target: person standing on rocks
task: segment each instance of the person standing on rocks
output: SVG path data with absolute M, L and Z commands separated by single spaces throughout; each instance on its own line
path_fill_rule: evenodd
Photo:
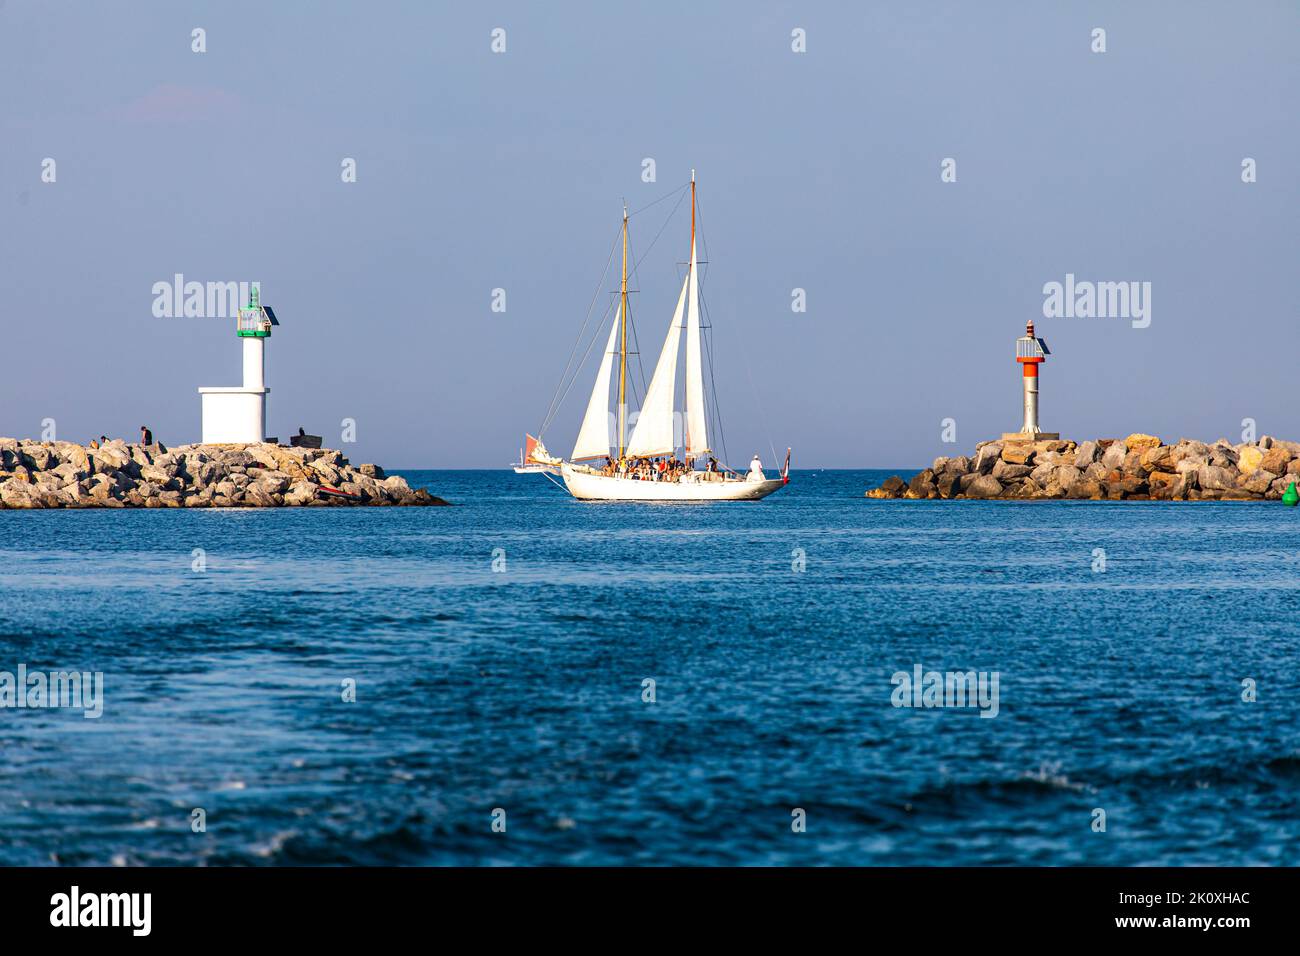
M 153 438 L 150 430 L 147 426 L 141 425 L 141 444 L 147 446 L 153 444 Z

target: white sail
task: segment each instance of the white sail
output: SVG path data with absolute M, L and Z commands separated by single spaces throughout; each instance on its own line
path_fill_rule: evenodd
M 692 459 L 701 457 L 709 451 L 707 428 L 707 417 L 704 397 L 696 247 L 692 241 L 687 316 L 685 407 L 686 419 L 685 456 Z
M 621 321 L 621 305 L 614 321 L 589 402 L 571 457 L 572 461 L 608 456 L 610 452 L 609 405 L 610 379 L 613 359 L 618 352 L 616 348 Z
M 684 305 L 691 280 L 689 276 L 684 282 L 666 339 L 640 411 L 627 451 L 628 457 L 646 457 L 670 454 L 675 450 L 674 421 L 674 400 L 676 380 L 676 370 Z

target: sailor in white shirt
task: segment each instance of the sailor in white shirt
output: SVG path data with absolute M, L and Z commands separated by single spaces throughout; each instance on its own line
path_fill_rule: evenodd
M 750 469 L 747 476 L 747 480 L 752 481 L 764 481 L 765 477 L 758 454 L 756 453 L 753 458 L 750 465 Z

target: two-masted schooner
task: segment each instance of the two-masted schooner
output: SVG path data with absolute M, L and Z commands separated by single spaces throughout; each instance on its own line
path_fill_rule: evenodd
M 756 455 L 747 473 L 736 473 L 719 462 L 711 447 L 705 394 L 696 229 L 695 171 L 691 175 L 691 240 L 689 265 L 660 355 L 634 423 L 628 421 L 628 214 L 625 206 L 622 223 L 622 270 L 618 306 L 575 445 L 568 461 L 549 456 L 539 439 L 530 439 L 527 462 L 557 468 L 567 489 L 575 498 L 587 500 L 651 501 L 720 501 L 759 500 L 788 483 L 789 451 L 779 478 L 766 476 Z M 616 449 L 611 430 L 610 393 L 615 360 L 618 364 Z M 683 409 L 676 411 L 678 361 L 685 335 Z M 678 445 L 675 422 L 683 422 L 682 442 Z

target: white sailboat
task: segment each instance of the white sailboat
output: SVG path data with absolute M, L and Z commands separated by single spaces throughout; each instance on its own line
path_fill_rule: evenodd
M 510 466 L 516 474 L 558 474 L 557 466 L 558 460 L 551 458 L 540 440 L 526 434 L 526 450 L 521 447 L 518 462 L 512 462 Z
M 711 449 L 704 382 L 696 229 L 695 174 L 691 175 L 691 240 L 689 265 L 660 354 L 630 436 L 628 432 L 628 306 L 627 241 L 628 215 L 625 207 L 622 225 L 622 274 L 619 303 L 575 445 L 569 460 L 529 456 L 529 460 L 557 468 L 569 493 L 584 500 L 641 501 L 725 501 L 758 500 L 778 490 L 788 482 L 789 450 L 780 477 L 765 476 L 757 454 L 748 472 L 741 475 L 720 464 Z M 610 390 L 615 358 L 618 362 L 617 448 L 610 435 Z M 685 335 L 683 410 L 676 410 L 678 358 Z M 674 426 L 676 421 L 685 422 L 680 461 Z M 589 465 L 592 460 L 604 460 L 603 468 Z

